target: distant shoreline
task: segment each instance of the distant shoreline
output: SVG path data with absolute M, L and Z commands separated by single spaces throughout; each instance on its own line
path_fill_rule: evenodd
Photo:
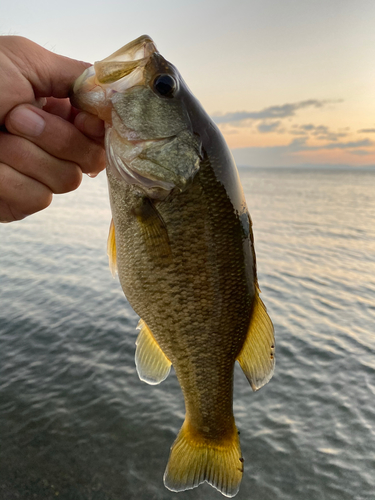
M 310 164 L 304 164 L 300 165 L 280 166 L 264 166 L 242 165 L 237 165 L 238 169 L 255 169 L 260 170 L 264 169 L 287 170 L 330 170 L 353 171 L 375 171 L 375 165 L 363 166 L 339 165 L 332 165 Z

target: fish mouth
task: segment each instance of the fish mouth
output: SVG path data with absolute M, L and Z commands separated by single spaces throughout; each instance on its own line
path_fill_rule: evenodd
M 73 106 L 99 116 L 102 119 L 108 123 L 111 123 L 111 109 L 110 100 L 115 92 L 123 92 L 132 87 L 144 84 L 144 68 L 152 55 L 158 52 L 156 46 L 151 38 L 147 35 L 144 35 L 127 44 L 112 54 L 101 61 L 95 62 L 94 65 L 86 69 L 80 77 L 75 81 L 70 99 Z

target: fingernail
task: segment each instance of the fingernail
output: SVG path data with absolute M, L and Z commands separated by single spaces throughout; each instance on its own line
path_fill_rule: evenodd
M 17 108 L 12 111 L 9 116 L 10 123 L 18 133 L 32 137 L 36 137 L 40 135 L 43 131 L 45 127 L 45 122 L 43 118 L 39 115 L 30 109 L 22 107 L 23 108 Z
M 47 99 L 43 97 L 44 98 L 38 98 L 36 101 L 35 106 L 41 109 L 43 109 L 43 108 L 47 103 Z

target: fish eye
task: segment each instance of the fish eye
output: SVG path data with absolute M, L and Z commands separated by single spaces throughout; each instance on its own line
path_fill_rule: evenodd
M 160 95 L 164 97 L 173 97 L 177 89 L 177 83 L 175 79 L 171 76 L 167 74 L 163 74 L 156 77 L 154 81 L 153 86 L 154 90 Z

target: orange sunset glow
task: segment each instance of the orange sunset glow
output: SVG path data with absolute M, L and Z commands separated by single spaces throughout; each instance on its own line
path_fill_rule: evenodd
M 99 2 L 65 2 L 64 8 L 52 2 L 46 10 L 41 0 L 18 7 L 18 2 L 4 1 L 0 25 L 0 33 L 23 35 L 51 50 L 67 56 L 92 62 L 102 59 L 129 41 L 145 33 L 153 38 L 162 54 L 176 65 L 193 92 L 221 129 L 239 164 L 254 166 L 287 166 L 305 164 L 341 164 L 354 166 L 375 165 L 375 32 L 374 27 L 375 3 L 365 0 L 350 2 L 336 0 L 308 2 L 270 0 L 230 1 L 132 2 L 109 1 L 105 7 Z

